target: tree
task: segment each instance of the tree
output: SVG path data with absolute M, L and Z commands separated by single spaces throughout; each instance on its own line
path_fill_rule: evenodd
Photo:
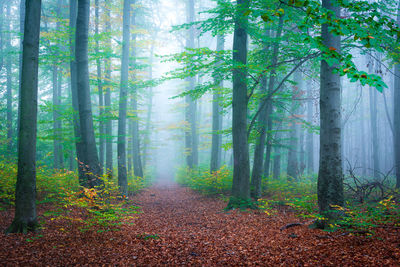
M 105 91 L 104 102 L 105 106 L 104 111 L 107 117 L 105 124 L 106 143 L 105 152 L 106 153 L 105 157 L 106 165 L 105 164 L 107 174 L 110 176 L 112 175 L 113 167 L 113 138 L 112 134 L 111 105 L 111 58 L 107 57 L 105 61 L 105 87 L 106 85 Z M 111 33 L 111 16 L 110 11 L 111 7 L 106 5 L 105 9 L 106 17 L 105 27 L 107 33 Z M 111 38 L 108 38 L 106 45 L 107 52 L 111 52 L 112 48 L 111 42 Z
M 138 102 L 138 97 L 137 86 L 133 84 L 133 93 L 131 101 L 132 101 L 132 110 L 134 117 L 131 122 L 132 134 L 131 139 L 132 137 L 132 145 L 133 167 L 134 175 L 139 177 L 143 177 L 143 171 L 140 153 L 140 144 L 139 125 Z M 137 35 L 135 32 L 132 36 L 133 43 L 132 52 L 132 65 L 136 67 L 137 47 Z M 131 25 L 136 26 L 136 9 L 131 16 Z M 132 80 L 136 80 L 137 78 L 135 72 Z M 137 0 L 131 0 L 134 5 Z
M 394 115 L 393 119 L 394 141 L 394 150 L 395 160 L 396 180 L 396 188 L 400 188 L 400 105 L 397 103 L 400 103 L 400 64 L 397 60 L 397 64 L 395 66 L 394 90 Z M 400 1 L 397 12 L 397 24 L 400 28 Z M 400 38 L 397 38 L 397 43 L 400 43 Z
M 196 135 L 197 135 L 197 127 L 196 118 L 197 104 L 196 100 L 193 100 L 191 96 L 187 95 L 185 98 L 186 109 L 185 112 L 185 120 L 188 124 L 185 131 L 185 151 L 187 155 L 186 159 L 188 167 L 191 168 L 198 165 L 198 147 Z M 191 23 L 194 22 L 195 11 L 194 10 L 194 0 L 187 0 L 187 23 Z M 186 48 L 192 49 L 195 47 L 194 40 L 194 26 L 190 26 L 188 31 L 188 35 L 186 41 Z M 188 83 L 187 91 L 192 91 L 195 87 L 195 77 L 190 76 L 186 78 L 187 85 Z
M 81 135 L 79 113 L 78 93 L 77 82 L 77 69 L 75 53 L 75 33 L 77 13 L 77 0 L 70 0 L 69 20 L 70 32 L 69 40 L 70 46 L 70 84 L 71 96 L 72 100 L 73 118 L 73 122 L 75 142 L 75 146 L 78 164 L 79 182 L 81 186 L 86 186 L 86 178 L 85 174 L 83 161 L 84 155 L 83 145 Z
M 99 154 L 99 158 L 101 169 L 103 168 L 104 164 L 105 139 L 104 137 L 105 127 L 103 118 L 104 108 L 103 84 L 102 79 L 102 72 L 100 59 L 99 54 L 99 0 L 95 0 L 95 34 L 96 38 L 95 45 L 95 52 L 97 56 L 96 59 L 97 81 L 98 90 L 99 104 Z
M 118 131 L 118 143 L 117 147 L 118 165 L 118 184 L 120 187 L 121 193 L 126 196 L 128 187 L 127 177 L 126 158 L 126 122 L 127 112 L 128 82 L 129 60 L 129 51 L 130 29 L 130 0 L 124 0 L 123 15 L 123 38 L 122 47 L 121 70 L 121 74 L 119 104 Z
M 101 168 L 99 163 L 93 125 L 89 80 L 88 57 L 88 38 L 89 26 L 90 4 L 90 0 L 79 0 L 76 27 L 76 40 L 75 55 L 76 59 L 78 102 L 79 109 L 80 129 L 83 150 L 82 161 L 85 167 L 85 182 L 87 187 L 93 187 L 100 184 L 99 176 L 101 175 Z
M 233 157 L 234 162 L 232 192 L 231 198 L 228 204 L 228 209 L 250 201 L 250 188 L 249 181 L 250 177 L 249 156 L 249 152 L 247 136 L 247 116 L 248 106 L 247 83 L 247 71 L 246 67 L 247 59 L 247 32 L 246 28 L 248 19 L 244 14 L 249 7 L 249 0 L 237 0 L 234 31 L 233 46 L 233 57 L 234 67 L 232 73 L 233 86 L 232 105 L 232 126 L 233 148 Z
M 18 149 L 18 169 L 15 196 L 15 216 L 13 222 L 6 231 L 8 233 L 25 233 L 28 231 L 35 231 L 38 225 L 37 221 L 36 206 L 36 140 L 37 118 L 38 73 L 39 47 L 41 7 L 41 0 L 25 0 L 26 10 L 25 18 L 24 37 L 22 55 L 22 72 L 20 84 L 21 91 L 20 100 L 20 110 L 18 147 L 23 149 Z
M 13 122 L 12 99 L 12 69 L 11 46 L 11 37 L 10 33 L 11 29 L 11 20 L 7 20 L 9 21 L 6 24 L 6 29 L 7 33 L 5 37 L 6 39 L 7 56 L 6 60 L 7 84 L 7 140 L 7 144 L 8 150 L 11 154 L 12 149 L 13 137 Z M 6 14 L 9 19 L 10 16 L 11 7 L 12 3 L 10 1 L 7 6 L 7 12 Z
M 320 78 L 320 157 L 318 179 L 318 202 L 320 213 L 332 216 L 331 212 L 331 205 L 338 205 L 342 206 L 344 202 L 343 189 L 343 180 L 341 150 L 341 101 L 340 74 L 333 71 L 339 67 L 337 63 L 329 65 L 325 58 L 321 61 Z M 324 22 L 321 34 L 322 44 L 331 51 L 340 52 L 340 36 L 330 32 L 328 24 Z M 330 0 L 323 0 L 321 6 L 332 12 L 331 19 L 340 17 L 340 7 L 335 5 L 335 2 Z
M 222 117 L 221 113 L 220 100 L 221 95 L 217 90 L 223 86 L 223 81 L 217 75 L 214 77 L 215 87 L 213 94 L 212 111 L 212 144 L 210 164 L 210 173 L 217 171 L 220 167 L 221 161 L 221 151 L 222 137 L 220 133 L 218 132 L 222 130 Z M 221 52 L 224 48 L 224 36 L 220 34 L 217 37 L 217 45 L 216 50 Z

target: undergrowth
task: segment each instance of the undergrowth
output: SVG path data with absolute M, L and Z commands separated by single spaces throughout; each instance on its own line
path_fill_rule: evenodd
M 36 171 L 37 175 L 36 179 L 37 189 L 37 204 L 51 203 L 53 208 L 44 212 L 43 217 L 47 218 L 53 221 L 65 219 L 71 223 L 76 223 L 79 229 L 83 231 L 92 230 L 102 231 L 117 230 L 119 225 L 139 211 L 129 200 L 126 196 L 121 196 L 117 183 L 116 178 L 111 179 L 105 176 L 101 177 L 102 185 L 91 189 L 79 186 L 78 176 L 76 172 L 64 170 L 53 170 L 46 166 L 38 166 Z M 15 188 L 17 172 L 17 165 L 0 159 L 0 208 L 4 210 L 13 206 L 15 201 Z M 149 184 L 146 178 L 132 176 L 128 178 L 128 191 L 131 193 L 137 192 Z

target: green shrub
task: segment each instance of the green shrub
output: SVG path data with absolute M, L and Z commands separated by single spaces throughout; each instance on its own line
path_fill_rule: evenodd
M 231 190 L 232 184 L 232 172 L 224 165 L 218 170 L 212 173 L 210 173 L 207 167 L 201 167 L 197 169 L 182 168 L 178 169 L 176 177 L 176 182 L 189 187 L 204 194 L 208 195 L 223 194 L 227 193 Z

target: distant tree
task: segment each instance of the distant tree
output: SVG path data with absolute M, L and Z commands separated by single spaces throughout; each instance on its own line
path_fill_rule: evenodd
M 6 26 L 5 31 L 6 29 L 6 37 L 5 35 L 7 53 L 6 62 L 5 66 L 7 75 L 6 81 L 7 87 L 7 94 L 6 92 L 7 98 L 7 148 L 10 154 L 12 151 L 13 137 L 14 133 L 13 128 L 13 113 L 12 106 L 13 102 L 12 89 L 12 61 L 11 54 L 12 56 L 11 50 L 12 46 L 11 45 L 11 20 L 7 19 Z M 12 3 L 10 0 L 7 5 L 7 9 L 6 14 L 7 18 L 11 17 L 11 13 Z
M 399 106 L 400 100 L 400 64 L 398 60 L 395 66 L 394 90 L 394 115 L 393 119 L 394 141 L 394 150 L 395 160 L 396 180 L 396 188 L 400 188 L 400 104 Z M 397 12 L 397 24 L 400 28 L 400 1 Z M 400 38 L 397 38 L 397 43 L 400 43 Z
M 28 231 L 34 231 L 38 227 L 36 208 L 36 141 L 37 119 L 38 72 L 39 46 L 41 7 L 41 0 L 25 0 L 26 10 L 25 18 L 24 37 L 22 55 L 22 65 L 20 105 L 20 110 L 18 147 L 20 148 L 18 152 L 18 169 L 15 196 L 15 216 L 13 222 L 6 231 L 8 233 L 25 233 Z

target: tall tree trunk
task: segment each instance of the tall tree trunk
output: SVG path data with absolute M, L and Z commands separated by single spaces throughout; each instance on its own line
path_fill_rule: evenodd
M 107 172 L 108 176 L 111 177 L 113 169 L 113 140 L 112 131 L 111 96 L 111 58 L 107 57 L 105 61 L 105 80 L 106 84 L 104 101 L 105 107 L 104 111 L 106 115 L 107 119 L 105 122 L 106 148 L 105 146 L 106 154 L 106 165 L 105 165 Z M 111 33 L 111 17 L 110 6 L 105 6 L 106 18 L 105 27 L 107 33 Z M 111 40 L 112 39 L 108 38 L 106 46 L 110 53 L 112 49 Z M 110 3 L 107 2 L 106 5 Z
M 306 139 L 306 143 L 307 149 L 306 147 L 307 153 L 307 172 L 310 176 L 313 173 L 314 169 L 314 155 L 313 132 L 309 130 L 308 129 Z M 307 119 L 308 123 L 312 124 L 313 122 L 313 99 L 311 78 L 307 83 L 307 99 L 308 97 L 307 104 Z
M 77 80 L 77 71 L 75 51 L 75 33 L 77 13 L 77 0 L 70 0 L 69 21 L 71 30 L 69 39 L 70 45 L 70 52 L 71 56 L 70 65 L 70 86 L 72 99 L 73 117 L 73 121 L 76 153 L 79 178 L 79 182 L 81 186 L 87 186 L 86 179 L 83 162 L 84 154 L 83 145 L 81 135 L 79 113 L 78 95 Z
M 96 58 L 97 78 L 98 91 L 99 103 L 99 157 L 101 169 L 103 168 L 104 164 L 104 160 L 105 140 L 104 136 L 105 128 L 103 115 L 104 111 L 103 89 L 102 72 L 100 58 L 98 57 Z M 99 34 L 99 0 L 95 0 L 95 35 L 98 36 Z M 95 44 L 95 53 L 99 56 L 99 39 L 97 36 Z
M 337 63 L 330 66 L 325 60 L 322 60 L 320 74 L 320 158 L 318 178 L 318 201 L 320 213 L 325 214 L 331 209 L 331 205 L 338 205 L 342 206 L 344 202 L 343 189 L 343 180 L 341 150 L 341 100 L 340 75 L 336 72 L 332 72 L 338 67 Z M 331 47 L 335 48 L 338 53 L 340 53 L 340 37 L 329 32 L 328 25 L 323 23 L 321 36 L 323 44 L 327 49 Z M 340 7 L 333 5 L 335 2 L 328 0 L 322 0 L 323 7 L 333 12 L 335 17 L 340 17 Z
M 379 172 L 379 154 L 377 126 L 377 91 L 374 87 L 370 86 L 369 87 L 370 112 L 371 121 L 370 119 L 370 127 L 372 135 L 371 143 L 372 145 L 372 152 L 373 170 L 373 174 L 375 179 L 378 179 L 380 177 Z M 374 69 L 374 62 L 375 60 L 371 57 L 369 57 L 368 62 L 368 69 L 369 73 L 372 73 Z
M 298 135 L 299 129 L 297 122 L 296 114 L 295 114 L 298 109 L 296 101 L 297 96 L 301 87 L 302 79 L 302 75 L 299 69 L 294 74 L 294 80 L 297 85 L 293 86 L 292 97 L 292 101 L 291 114 L 292 118 L 290 135 L 289 139 L 290 139 L 288 155 L 288 159 L 287 170 L 288 180 L 291 181 L 297 180 L 299 167 L 298 160 Z
M 15 196 L 15 216 L 12 223 L 6 232 L 11 233 L 24 233 L 35 230 L 37 226 L 36 202 L 36 141 L 37 119 L 38 72 L 39 43 L 40 27 L 41 5 L 41 0 L 26 0 L 26 16 L 25 20 L 26 26 L 24 32 L 24 38 L 22 54 L 23 55 L 22 66 L 20 105 L 20 125 L 18 135 L 19 147 L 24 148 L 18 151 L 18 169 Z
M 197 105 L 196 101 L 191 98 L 190 96 L 186 96 L 185 99 L 186 104 L 185 119 L 189 126 L 185 131 L 185 147 L 186 159 L 188 167 L 191 168 L 198 165 L 198 145 L 196 141 L 197 129 L 196 117 Z M 195 14 L 194 9 L 194 0 L 188 0 L 187 5 L 187 23 L 193 23 Z M 186 48 L 195 48 L 194 31 L 194 26 L 191 26 L 188 31 L 188 34 L 186 42 Z M 195 85 L 195 77 L 189 77 L 185 79 L 188 84 L 187 90 L 190 91 L 194 89 Z
M 262 187 L 262 177 L 263 167 L 266 172 L 269 172 L 269 154 L 268 157 L 267 162 L 263 165 L 264 157 L 264 152 L 265 144 L 268 128 L 272 129 L 272 120 L 271 116 L 272 112 L 272 102 L 270 94 L 272 93 L 275 84 L 276 68 L 272 67 L 270 74 L 267 88 L 267 80 L 266 76 L 263 77 L 262 82 L 260 89 L 262 94 L 265 94 L 268 98 L 266 106 L 263 102 L 265 101 L 260 101 L 260 106 L 261 110 L 258 119 L 258 124 L 257 131 L 259 132 L 259 136 L 256 142 L 253 165 L 251 181 L 252 193 L 251 191 L 252 197 L 257 199 L 261 197 Z M 281 16 L 279 20 L 278 26 L 275 38 L 276 40 L 273 45 L 272 50 L 272 58 L 271 65 L 274 66 L 277 64 L 279 53 L 279 44 L 278 39 L 281 37 L 283 24 L 283 16 Z M 270 35 L 267 28 L 266 30 L 266 36 Z M 264 47 L 264 49 L 267 53 L 268 47 Z M 271 151 L 271 147 L 269 147 L 269 152 Z M 270 124 L 268 127 L 268 122 Z
M 2 0 L 0 0 L 0 12 L 1 10 L 0 19 L 0 73 L 2 69 L 4 64 L 3 47 L 3 23 L 4 19 L 3 17 L 4 11 L 3 7 L 4 1 Z
M 83 163 L 86 168 L 85 172 L 86 176 L 87 186 L 92 187 L 100 184 L 100 180 L 98 178 L 101 174 L 101 170 L 99 162 L 95 138 L 93 124 L 89 81 L 88 58 L 88 38 L 89 26 L 90 4 L 90 0 L 78 0 L 78 10 L 76 28 L 76 44 L 75 51 L 77 71 L 77 80 L 78 100 L 79 110 L 80 126 L 83 149 Z
M 19 17 L 20 27 L 20 40 L 19 44 L 20 48 L 19 51 L 22 51 L 23 47 L 23 40 L 25 24 L 25 19 L 26 11 L 25 0 L 20 0 L 20 7 L 19 11 L 20 19 Z M 20 53 L 19 56 L 19 86 L 22 85 L 21 84 L 22 68 L 22 53 Z M 19 111 L 20 113 L 20 109 L 18 106 L 17 130 L 18 133 L 19 131 L 19 124 L 20 126 L 19 120 L 21 116 L 20 117 Z M 18 98 L 20 98 L 21 93 L 21 89 L 20 87 L 18 88 Z M 18 151 L 18 146 L 17 149 Z
M 210 168 L 210 172 L 212 173 L 216 171 L 220 168 L 221 162 L 221 151 L 222 137 L 221 133 L 218 132 L 222 130 L 222 117 L 221 113 L 220 100 L 221 96 L 218 89 L 223 87 L 223 80 L 216 76 L 214 79 L 215 86 L 218 86 L 214 90 L 213 94 L 212 111 L 212 142 Z M 216 51 L 222 51 L 224 48 L 224 44 L 225 40 L 223 35 L 217 35 L 217 44 Z
M 148 106 L 146 119 L 145 134 L 143 150 L 143 167 L 146 171 L 146 169 L 148 158 L 148 149 L 150 142 L 151 119 L 152 115 L 153 103 L 153 87 L 149 86 L 148 99 Z M 149 73 L 149 80 L 153 80 L 153 67 L 154 47 L 154 43 L 152 43 L 151 46 L 150 52 Z
M 247 135 L 247 115 L 248 109 L 247 80 L 247 69 L 245 66 L 247 63 L 247 29 L 248 17 L 243 14 L 248 10 L 249 4 L 249 0 L 237 0 L 234 31 L 233 46 L 233 58 L 234 66 L 232 76 L 233 80 L 232 117 L 233 156 L 234 160 L 232 192 L 232 196 L 228 204 L 228 208 L 237 206 L 247 202 L 250 198 L 250 180 L 249 151 Z
M 138 102 L 138 93 L 135 85 L 133 89 L 132 102 L 132 112 L 134 117 L 132 121 L 132 147 L 133 165 L 134 175 L 138 177 L 143 177 L 143 171 L 140 153 L 140 138 L 139 125 Z M 132 34 L 133 45 L 132 50 L 132 66 L 136 67 L 137 47 L 136 41 L 137 37 L 137 34 Z M 136 15 L 137 11 L 135 10 L 132 15 L 131 21 L 131 25 L 136 26 Z M 133 80 L 136 81 L 136 74 L 137 73 L 133 72 Z M 131 0 L 134 5 L 137 0 Z
M 123 195 L 127 195 L 128 193 L 127 171 L 126 166 L 126 141 L 127 99 L 128 80 L 129 62 L 130 21 L 130 0 L 124 0 L 123 17 L 123 40 L 122 47 L 121 70 L 120 95 L 119 107 L 118 128 L 118 144 L 117 148 L 118 164 L 118 184 Z
M 273 179 L 277 180 L 280 176 L 281 166 L 281 147 L 280 143 L 276 145 L 275 144 L 274 151 L 273 168 Z M 281 124 L 280 124 L 277 129 L 277 131 L 275 139 L 279 142 L 280 142 L 281 134 Z
M 394 147 L 396 178 L 396 188 L 400 188 L 400 104 L 399 106 L 400 100 L 400 61 L 395 65 L 394 96 L 394 100 L 393 104 L 394 108 L 393 125 L 394 135 L 393 133 L 394 139 Z M 399 4 L 397 14 L 397 23 L 400 28 L 400 2 Z M 396 43 L 400 43 L 400 38 L 398 38 Z
M 12 20 L 8 19 L 8 23 L 6 25 L 6 33 L 7 31 L 6 40 L 7 55 L 6 62 L 6 70 L 7 76 L 6 80 L 7 88 L 7 127 L 7 148 L 11 156 L 12 153 L 13 141 L 13 122 L 12 99 L 12 61 L 11 54 L 12 56 L 11 49 L 11 21 Z M 12 2 L 10 1 L 7 6 L 7 18 L 11 17 Z

